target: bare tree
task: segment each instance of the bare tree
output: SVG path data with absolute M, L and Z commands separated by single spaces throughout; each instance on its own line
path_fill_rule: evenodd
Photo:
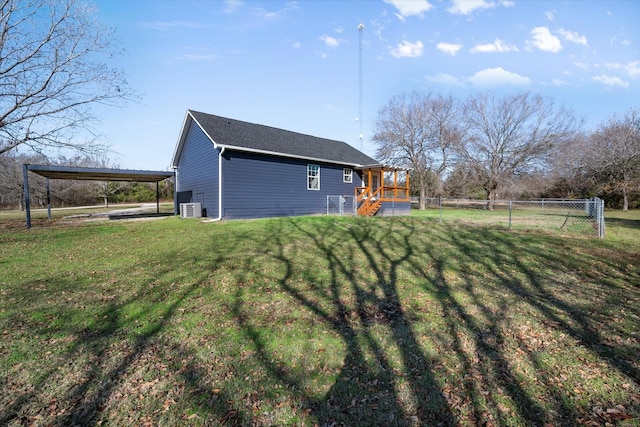
M 563 108 L 555 109 L 553 101 L 527 92 L 503 97 L 484 94 L 480 94 L 470 98 L 465 104 L 464 117 L 468 127 L 464 143 L 459 145 L 461 157 L 472 169 L 485 191 L 488 202 L 488 208 L 492 209 L 499 188 L 515 176 L 528 173 L 537 168 L 543 167 L 548 156 L 558 144 L 562 144 L 573 136 L 578 128 L 578 124 L 571 112 Z
M 583 166 L 594 174 L 595 178 L 622 193 L 623 201 L 622 211 L 627 211 L 629 207 L 629 192 L 640 190 L 640 111 L 632 110 L 622 118 L 613 117 L 590 137 L 590 144 L 584 152 L 583 161 Z
M 124 188 L 127 187 L 125 183 L 117 181 L 99 181 L 94 183 L 95 191 L 97 197 L 103 200 L 105 208 L 109 207 L 109 200 L 111 199 Z M 116 169 L 120 167 L 119 163 L 109 157 L 102 155 L 104 156 L 98 156 L 93 159 L 90 165 L 91 167 Z
M 138 97 L 128 87 L 123 74 L 107 65 L 108 58 L 117 53 L 113 49 L 114 32 L 95 20 L 95 10 L 88 4 L 78 0 L 0 0 L 0 155 L 23 145 L 41 153 L 51 148 L 72 148 L 87 152 L 95 151 L 101 147 L 93 141 L 79 141 L 75 139 L 79 130 L 90 130 L 95 118 L 90 108 L 96 104 L 119 105 Z
M 424 209 L 426 196 L 430 189 L 433 193 L 441 192 L 442 176 L 450 165 L 455 146 L 461 138 L 462 132 L 457 121 L 459 119 L 458 104 L 451 96 L 446 97 L 415 91 L 411 93 L 395 96 L 379 111 L 373 141 L 378 145 L 377 156 L 380 160 L 412 169 L 412 182 L 417 186 L 420 197 L 420 209 Z
M 547 174 L 548 183 L 546 188 L 543 188 L 543 197 L 562 198 L 589 198 L 598 194 L 593 174 L 583 167 L 585 154 L 590 149 L 591 143 L 590 134 L 580 131 L 564 143 L 553 148 L 549 161 L 549 170 Z
M 10 153 L 4 155 L 0 155 L 0 208 L 17 208 L 24 211 L 24 193 L 23 170 L 23 164 L 34 163 L 41 163 L 44 159 L 39 155 L 29 155 Z M 41 203 L 46 197 L 43 191 L 44 185 L 44 178 L 38 176 L 32 178 L 34 183 L 30 193 L 35 204 Z

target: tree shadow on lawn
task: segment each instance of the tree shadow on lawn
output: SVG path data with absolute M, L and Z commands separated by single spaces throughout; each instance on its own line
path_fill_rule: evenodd
M 82 298 L 73 297 L 74 306 L 50 306 L 52 294 L 25 292 L 24 297 L 33 297 L 28 309 L 12 317 L 21 334 L 42 335 L 41 344 L 60 352 L 50 356 L 42 349 L 35 349 L 53 361 L 31 383 L 0 405 L 0 425 L 41 422 L 53 425 L 94 424 L 105 421 L 114 424 L 179 422 L 185 425 L 271 425 L 280 422 L 327 425 L 468 425 L 485 424 L 570 425 L 591 420 L 601 424 L 615 420 L 589 410 L 599 397 L 587 396 L 587 403 L 575 403 L 581 393 L 563 389 L 557 382 L 565 367 L 548 365 L 548 355 L 572 345 L 594 355 L 597 374 L 604 365 L 628 380 L 630 392 L 640 396 L 640 381 L 637 355 L 640 350 L 638 329 L 629 330 L 627 322 L 611 321 L 618 316 L 640 317 L 640 274 L 637 253 L 591 248 L 588 240 L 518 233 L 517 238 L 503 230 L 456 224 L 437 225 L 415 218 L 291 218 L 263 221 L 260 234 L 238 225 L 231 239 L 224 239 L 225 224 L 220 224 L 208 250 L 185 253 L 183 248 L 167 251 L 149 267 L 155 276 L 128 294 L 96 291 L 86 305 L 99 306 L 92 321 L 83 321 Z M 270 331 L 285 332 L 289 321 L 310 334 L 294 338 L 296 343 L 336 337 L 336 348 L 314 348 L 300 366 L 282 356 L 288 352 L 278 348 Z M 205 353 L 197 345 L 224 345 L 220 323 L 224 320 L 198 308 L 205 304 L 224 310 L 245 340 L 231 348 L 245 355 L 228 354 L 234 366 L 216 359 L 221 351 Z M 52 292 L 75 289 L 74 279 L 57 274 L 41 284 Z M 318 366 L 323 351 L 337 353 L 336 371 Z M 142 268 L 135 263 L 118 271 L 123 283 Z M 194 312 L 200 323 L 181 326 L 184 310 Z M 623 402 L 628 413 L 640 418 L 639 402 Z M 275 415 L 284 397 L 291 407 L 284 419 Z M 10 389 L 12 378 L 0 374 L 0 388 Z M 216 289 L 224 286 L 231 287 L 227 302 Z M 38 311 L 47 312 L 46 319 L 32 320 Z M 62 391 L 51 398 L 50 382 Z M 186 329 L 185 343 L 175 328 Z M 242 381 L 256 388 L 249 394 Z M 206 336 L 205 328 L 220 336 Z
M 347 240 L 356 241 L 355 253 L 344 254 L 335 244 L 344 237 L 329 224 L 307 226 L 308 222 L 292 220 L 292 224 L 303 239 L 309 239 L 316 254 L 309 261 L 323 264 L 321 276 L 315 277 L 309 272 L 318 266 L 304 264 L 296 255 L 297 249 L 291 252 L 281 237 L 291 231 L 277 227 L 283 222 L 274 222 L 268 239 L 259 243 L 264 254 L 283 267 L 284 274 L 274 278 L 280 287 L 308 310 L 334 333 L 340 336 L 345 347 L 345 354 L 342 366 L 330 389 L 320 398 L 308 394 L 301 396 L 304 403 L 312 412 L 312 417 L 323 425 L 335 423 L 349 425 L 452 425 L 456 422 L 431 368 L 435 361 L 424 353 L 412 330 L 396 289 L 397 268 L 412 255 L 411 246 L 406 244 L 393 250 L 394 255 L 386 254 L 384 268 L 377 262 L 375 253 L 382 249 L 373 239 L 370 228 L 353 227 L 347 234 Z M 239 294 L 233 311 L 246 334 L 253 342 L 260 359 L 272 376 L 294 390 L 304 390 L 303 379 L 291 374 L 291 370 L 274 363 L 275 358 L 253 324 L 250 313 L 243 309 L 244 300 Z M 375 330 L 385 328 L 398 351 L 402 366 L 397 366 L 383 347 Z M 359 279 L 357 269 L 370 270 L 373 281 L 366 283 Z M 307 268 L 306 282 L 297 281 L 298 274 Z M 365 264 L 356 267 L 353 257 L 362 258 Z
M 91 425 L 104 423 L 126 425 L 154 425 L 184 395 L 188 396 L 172 419 L 183 419 L 185 425 L 191 425 L 199 419 L 188 417 L 205 406 L 206 412 L 218 420 L 232 419 L 243 425 L 247 422 L 229 403 L 233 397 L 222 390 L 214 390 L 211 384 L 202 380 L 207 376 L 206 368 L 196 360 L 194 349 L 164 335 L 174 317 L 184 304 L 206 288 L 203 279 L 173 290 L 174 282 L 163 282 L 159 279 L 151 280 L 127 297 L 112 294 L 103 296 L 102 307 L 95 312 L 86 308 L 79 299 L 68 298 L 72 305 L 61 304 L 64 299 L 55 299 L 59 294 L 79 292 L 75 282 L 63 277 L 49 277 L 45 283 L 34 283 L 31 287 L 48 290 L 38 293 L 24 291 L 31 297 L 30 308 L 15 316 L 9 323 L 22 323 L 21 332 L 40 337 L 43 348 L 31 349 L 47 359 L 48 368 L 37 373 L 28 386 L 20 386 L 9 377 L 0 376 L 0 385 L 9 398 L 0 403 L 0 425 Z M 176 255 L 172 252 L 163 260 L 156 260 L 156 279 L 174 273 L 172 265 Z M 140 269 L 135 265 L 130 271 L 122 269 L 118 272 L 124 279 Z M 136 405 L 136 400 L 142 401 L 150 397 L 155 400 L 155 406 Z M 44 321 L 32 321 L 33 313 L 46 313 Z M 82 316 L 87 314 L 95 319 L 87 322 Z M 169 377 L 173 384 L 160 384 Z M 98 290 L 90 299 L 101 297 Z M 18 363 L 14 368 L 20 371 L 22 363 Z M 97 301 L 86 301 L 87 306 Z M 110 412 L 105 418 L 105 408 Z M 52 301 L 59 303 L 51 307 Z
M 605 218 L 605 225 L 615 225 L 616 227 L 636 229 L 640 229 L 640 219 L 632 219 L 612 218 Z
M 639 389 L 637 355 L 640 350 L 638 332 L 610 325 L 611 310 L 624 308 L 627 316 L 640 316 L 639 287 L 620 286 L 621 280 L 639 283 L 638 271 L 625 271 L 626 266 L 638 259 L 602 258 L 590 251 L 588 239 L 566 241 L 559 237 L 522 233 L 522 245 L 507 232 L 484 227 L 443 226 L 441 231 L 430 233 L 423 220 L 397 219 L 311 222 L 306 220 L 274 221 L 266 239 L 256 243 L 260 253 L 282 267 L 280 272 L 264 279 L 273 281 L 341 338 L 346 352 L 342 367 L 329 390 L 321 398 L 304 392 L 303 378 L 279 362 L 265 341 L 242 293 L 238 293 L 233 312 L 248 338 L 252 340 L 260 360 L 273 377 L 299 393 L 319 423 L 412 425 L 497 424 L 520 423 L 535 425 L 549 423 L 572 424 L 581 421 L 609 422 L 616 419 L 597 411 L 590 413 L 579 393 L 562 389 L 558 379 L 563 366 L 548 366 L 544 346 L 536 348 L 534 333 L 556 341 L 558 333 L 571 339 L 599 359 L 592 365 L 605 364 L 630 380 L 629 388 Z M 431 331 L 426 340 L 417 336 L 422 313 L 416 314 L 411 303 L 412 282 L 439 305 L 442 327 Z M 293 233 L 291 227 L 313 244 L 301 248 L 280 237 Z M 631 413 L 640 411 L 638 403 L 590 401 L 592 406 L 625 403 Z M 607 271 L 619 272 L 618 277 L 601 277 L 595 263 L 607 264 Z M 382 345 L 381 328 L 391 341 Z M 429 341 L 438 351 L 427 351 Z M 617 337 L 615 343 L 608 339 L 607 334 Z M 251 262 L 242 267 L 251 271 Z M 450 377 L 446 369 L 457 371 Z M 306 268 L 305 280 L 299 277 Z M 528 325 L 527 315 L 535 325 Z M 572 353 L 569 358 L 583 357 Z

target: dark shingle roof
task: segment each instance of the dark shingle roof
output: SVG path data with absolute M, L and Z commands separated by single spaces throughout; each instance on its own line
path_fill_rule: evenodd
M 344 142 L 316 137 L 262 125 L 260 125 L 189 110 L 188 112 L 196 121 L 210 138 L 218 145 L 233 149 L 267 153 L 284 156 L 320 160 L 352 165 L 375 165 L 377 161 Z

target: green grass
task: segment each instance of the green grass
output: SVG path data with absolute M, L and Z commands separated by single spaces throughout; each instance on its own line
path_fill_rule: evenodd
M 611 215 L 604 240 L 533 230 L 508 230 L 497 224 L 479 225 L 458 217 L 441 222 L 417 212 L 413 217 L 381 218 L 302 217 L 210 223 L 168 217 L 152 221 L 52 222 L 49 227 L 20 228 L 17 218 L 0 231 L 0 425 L 332 425 L 590 425 L 639 425 L 640 413 L 640 214 Z

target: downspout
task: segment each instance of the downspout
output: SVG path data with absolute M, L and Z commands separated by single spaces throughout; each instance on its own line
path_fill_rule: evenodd
M 177 178 L 177 166 L 172 166 L 173 172 L 173 182 L 174 202 L 174 215 L 179 215 L 178 197 Z
M 223 176 L 222 172 L 223 158 L 223 153 L 226 151 L 224 146 L 220 148 L 219 159 L 219 166 L 218 171 L 219 175 L 218 177 L 219 183 L 219 187 L 218 192 L 219 190 L 218 205 L 218 214 L 217 218 L 212 219 L 209 221 L 219 221 L 222 219 L 223 197 L 223 193 L 222 195 L 223 189 L 222 182 Z

